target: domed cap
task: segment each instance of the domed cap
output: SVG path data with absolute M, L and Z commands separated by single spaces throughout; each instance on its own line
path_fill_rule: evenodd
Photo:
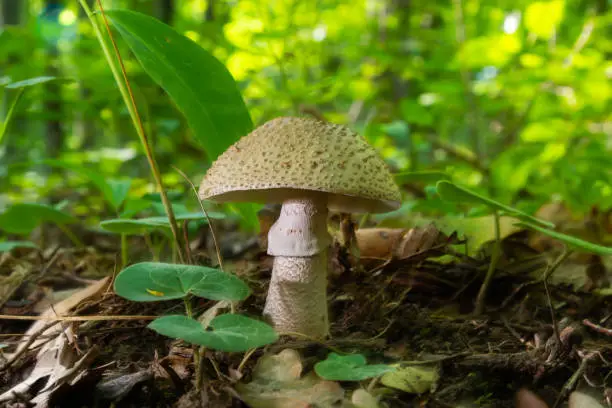
M 365 139 L 344 126 L 331 124 L 310 118 L 281 117 L 271 120 L 256 129 L 232 145 L 213 163 L 200 185 L 199 198 L 223 202 L 281 203 L 288 199 L 306 197 L 311 194 L 327 201 L 328 209 L 344 212 L 387 212 L 399 207 L 401 197 L 400 192 L 383 160 Z

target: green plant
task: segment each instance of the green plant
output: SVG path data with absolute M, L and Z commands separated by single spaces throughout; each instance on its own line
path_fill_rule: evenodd
M 388 365 L 380 364 L 371 365 L 367 363 L 365 356 L 361 354 L 342 355 L 335 353 L 329 353 L 326 359 L 315 364 L 314 369 L 318 376 L 327 380 L 338 381 L 360 381 L 371 378 L 380 376 L 386 373 L 394 371 L 394 367 Z
M 495 219 L 495 243 L 488 270 L 476 300 L 474 314 L 481 314 L 484 309 L 484 303 L 488 287 L 492 279 L 501 251 L 500 245 L 501 241 L 499 220 L 502 215 L 510 216 L 521 221 L 514 225 L 524 228 L 528 228 L 558 240 L 569 246 L 570 250 L 564 252 L 546 271 L 543 280 L 547 279 L 560 263 L 570 255 L 573 250 L 577 249 L 601 255 L 612 255 L 612 248 L 602 246 L 562 233 L 552 230 L 556 225 L 532 216 L 524 212 L 473 192 L 463 187 L 458 186 L 448 181 L 438 181 L 436 190 L 442 199 L 456 203 L 467 203 L 484 205 L 493 212 Z
M 41 76 L 20 81 L 8 84 L 4 87 L 7 89 L 16 89 L 17 92 L 9 106 L 6 116 L 3 120 L 0 121 L 0 144 L 2 142 L 15 111 L 15 109 L 23 94 L 26 88 L 32 86 L 48 82 L 57 79 L 56 77 L 48 76 Z
M 120 272 L 114 281 L 114 290 L 120 296 L 132 301 L 147 302 L 182 299 L 185 306 L 185 315 L 171 315 L 159 317 L 149 324 L 149 328 L 163 335 L 180 339 L 198 346 L 229 352 L 241 352 L 275 342 L 278 336 L 274 329 L 266 323 L 243 316 L 232 314 L 218 315 L 207 324 L 195 320 L 191 302 L 193 297 L 222 301 L 243 301 L 250 293 L 248 286 L 241 280 L 235 276 L 217 269 L 200 266 L 171 264 L 152 262 L 144 262 L 129 266 Z M 200 350 L 196 347 L 194 355 L 196 371 L 196 387 L 200 385 Z
M 76 218 L 60 209 L 60 205 L 53 206 L 44 204 L 32 203 L 19 203 L 11 206 L 2 213 L 0 213 L 0 228 L 6 232 L 25 236 L 30 234 L 36 228 L 46 222 L 52 222 L 65 233 L 75 246 L 82 247 L 83 245 L 78 238 L 66 225 L 77 222 Z
M 475 315 L 479 315 L 483 313 L 487 291 L 494 274 L 496 267 L 501 255 L 500 217 L 503 215 L 509 216 L 530 222 L 534 225 L 545 227 L 554 227 L 554 225 L 546 221 L 539 219 L 521 211 L 484 196 L 478 194 L 458 185 L 446 180 L 440 180 L 436 185 L 437 192 L 442 199 L 450 202 L 466 204 L 466 203 L 483 205 L 493 212 L 494 217 L 495 239 L 495 243 L 487 272 L 476 299 L 474 310 Z

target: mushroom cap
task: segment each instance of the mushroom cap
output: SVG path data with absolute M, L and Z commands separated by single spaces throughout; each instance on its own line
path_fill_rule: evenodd
M 311 118 L 282 117 L 268 121 L 229 147 L 209 168 L 199 188 L 199 198 L 221 202 L 281 203 L 287 200 L 303 198 L 313 195 L 325 200 L 330 210 L 345 212 L 387 212 L 398 208 L 401 200 L 400 192 L 386 164 L 364 138 L 342 125 L 332 124 Z

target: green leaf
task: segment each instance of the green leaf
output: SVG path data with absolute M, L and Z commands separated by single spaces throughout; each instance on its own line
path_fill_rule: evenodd
M 153 231 L 170 231 L 170 224 L 167 216 L 158 216 L 138 219 L 127 219 L 121 218 L 102 221 L 100 227 L 110 232 L 122 234 L 140 234 Z M 200 212 L 191 212 L 193 213 L 180 214 L 175 216 L 177 221 L 192 220 L 197 220 L 201 222 L 207 222 L 205 215 Z M 211 219 L 222 219 L 227 216 L 223 213 L 209 211 L 208 214 Z
M 7 89 L 17 89 L 36 85 L 52 81 L 57 79 L 57 77 L 51 76 L 40 76 L 38 77 L 31 78 L 24 80 L 20 81 L 11 83 L 6 86 Z
M 460 187 L 448 181 L 438 181 L 436 187 L 438 193 L 443 200 L 458 203 L 465 203 L 482 204 L 487 206 L 492 209 L 502 211 L 509 215 L 522 220 L 526 220 L 548 228 L 554 228 L 554 224 L 544 220 L 539 219 L 514 208 L 508 206 L 486 197 L 482 196 L 462 187 Z
M 533 2 L 528 5 L 525 11 L 525 25 L 528 31 L 541 38 L 548 39 L 553 35 L 556 28 L 561 22 L 563 18 L 564 6 L 564 0 L 554 0 L 552 1 L 543 1 Z
M 535 230 L 550 237 L 558 240 L 575 249 L 582 250 L 604 256 L 608 255 L 612 255 L 612 248 L 602 246 L 585 241 L 579 238 L 568 235 L 552 230 L 541 227 L 528 222 L 524 222 L 515 223 L 515 225 L 523 228 L 527 228 Z
M 402 172 L 394 174 L 394 178 L 396 183 L 400 184 L 409 183 L 421 183 L 428 184 L 435 183 L 441 180 L 449 180 L 451 179 L 449 175 L 443 172 L 435 171 L 417 171 L 413 172 Z
M 9 233 L 22 234 L 29 234 L 37 227 L 45 222 L 50 222 L 58 224 L 68 224 L 78 221 L 71 215 L 63 212 L 52 206 L 43 204 L 31 203 L 19 203 L 8 208 L 4 213 L 0 214 L 0 228 Z
M 327 380 L 338 381 L 359 381 L 374 377 L 377 377 L 388 372 L 396 370 L 393 367 L 381 364 L 377 365 L 367 365 L 366 359 L 362 354 L 344 355 L 340 355 L 336 353 L 330 353 L 326 360 L 317 363 L 314 368 L 317 375 Z
M 3 241 L 5 242 L 0 242 L 0 252 L 8 252 L 16 248 L 39 248 L 33 242 L 27 241 Z
M 20 89 L 15 96 L 12 101 L 9 107 L 4 121 L 0 121 L 0 143 L 1 143 L 6 133 L 7 128 L 10 123 L 15 111 L 17 105 L 23 94 L 23 89 Z
M 120 180 L 116 179 L 108 179 L 107 183 L 108 187 L 108 192 L 105 192 L 105 195 L 108 194 L 107 198 L 114 209 L 118 209 L 127 197 L 132 183 L 131 179 Z
M 34 162 L 54 167 L 61 168 L 72 171 L 93 183 L 104 196 L 106 200 L 116 212 L 127 197 L 131 184 L 131 180 L 122 180 L 110 178 L 106 175 L 102 173 L 83 166 L 65 162 L 61 160 L 48 159 Z
M 435 366 L 417 365 L 419 366 L 408 366 L 402 367 L 392 372 L 384 374 L 380 382 L 387 387 L 398 389 L 408 393 L 421 394 L 430 391 L 438 380 L 440 376 L 439 369 Z
M 120 33 L 144 69 L 158 85 L 165 90 L 185 117 L 195 137 L 204 148 L 210 160 L 214 160 L 231 145 L 253 129 L 253 123 L 236 83 L 226 67 L 211 54 L 194 42 L 167 25 L 147 15 L 125 10 L 109 10 L 106 14 Z M 257 221 L 257 208 L 251 204 L 242 203 L 236 206 L 244 220 L 243 224 L 250 229 L 256 229 Z
M 233 78 L 225 66 L 212 55 L 197 44 L 165 24 L 147 15 L 125 10 L 108 10 L 106 14 L 120 33 L 144 69 L 158 85 L 167 92 L 186 118 L 196 138 L 206 150 L 210 160 L 214 160 L 233 143 L 253 129 L 253 125 L 249 113 Z
M 121 271 L 115 280 L 114 287 L 116 293 L 120 296 L 129 300 L 142 302 L 149 301 L 158 301 L 182 298 L 190 294 L 200 297 L 213 300 L 224 300 L 237 301 L 245 299 L 250 293 L 248 286 L 241 280 L 235 276 L 217 269 L 202 266 L 146 262 L 142 262 L 130 266 Z
M 200 345 L 212 349 L 228 352 L 240 352 L 270 344 L 278 340 L 278 335 L 271 326 L 263 322 L 239 315 L 233 314 L 225 314 L 216 317 L 212 320 L 209 327 L 205 329 L 198 321 L 182 315 L 163 316 L 150 323 L 148 327 L 163 335 L 173 338 L 178 338 L 190 343 Z

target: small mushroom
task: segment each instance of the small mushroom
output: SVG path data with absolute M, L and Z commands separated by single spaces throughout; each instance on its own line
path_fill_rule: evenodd
M 331 124 L 312 118 L 281 117 L 269 121 L 242 138 L 225 151 L 211 166 L 200 185 L 199 198 L 220 202 L 251 202 L 265 204 L 282 204 L 280 215 L 268 232 L 268 254 L 274 256 L 273 270 L 263 315 L 281 332 L 295 332 L 317 338 L 326 337 L 329 333 L 327 297 L 327 276 L 331 238 L 327 230 L 328 210 L 349 213 L 377 213 L 390 211 L 399 208 L 401 194 L 386 165 L 364 138 L 344 126 Z

